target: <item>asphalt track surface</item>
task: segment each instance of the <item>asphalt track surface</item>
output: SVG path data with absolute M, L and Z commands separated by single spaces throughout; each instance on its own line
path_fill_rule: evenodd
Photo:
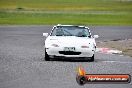
M 48 34 L 51 30 L 52 26 L 0 26 L 0 88 L 132 88 L 132 82 L 128 84 L 87 84 L 83 86 L 78 85 L 76 81 L 77 67 L 81 65 L 86 71 L 86 73 L 91 74 L 128 74 L 132 75 L 132 57 L 126 56 L 112 55 L 106 54 L 96 53 L 95 60 L 95 62 L 80 61 L 70 60 L 62 60 L 44 61 L 44 42 L 45 38 L 42 35 L 43 32 L 48 32 Z M 132 27 L 90 27 L 92 31 L 92 33 L 100 35 L 100 37 L 98 41 L 110 40 L 121 39 L 125 39 L 132 38 Z

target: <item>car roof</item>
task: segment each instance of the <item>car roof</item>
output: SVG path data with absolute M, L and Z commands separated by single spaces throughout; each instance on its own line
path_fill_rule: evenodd
M 89 28 L 85 26 L 73 25 L 63 25 L 59 24 L 53 27 L 78 27 L 85 28 L 89 29 Z

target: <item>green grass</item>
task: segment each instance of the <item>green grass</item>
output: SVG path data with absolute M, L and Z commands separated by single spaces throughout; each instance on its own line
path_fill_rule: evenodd
M 65 10 L 69 11 L 73 10 L 90 11 L 88 10 L 101 11 L 114 11 L 112 10 L 119 11 L 125 11 L 127 10 L 131 11 L 132 9 L 132 2 L 129 1 L 129 3 L 127 0 L 123 2 L 122 0 L 122 2 L 118 0 L 0 0 L 0 8 L 3 9 L 13 9 L 22 8 L 26 10 L 45 10 L 49 11 L 56 10 L 63 10 L 61 11 Z
M 54 24 L 59 24 L 57 23 L 66 24 L 75 24 L 94 25 L 132 25 L 132 1 L 128 1 L 112 0 L 0 0 L 0 24 L 2 25 L 7 24 L 32 25 Z

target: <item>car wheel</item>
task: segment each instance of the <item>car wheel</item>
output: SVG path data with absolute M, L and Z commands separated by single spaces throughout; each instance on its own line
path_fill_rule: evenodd
M 93 55 L 90 59 L 90 62 L 93 62 L 94 60 L 94 53 Z
M 45 61 L 50 61 L 50 58 L 46 51 L 46 48 L 45 50 Z

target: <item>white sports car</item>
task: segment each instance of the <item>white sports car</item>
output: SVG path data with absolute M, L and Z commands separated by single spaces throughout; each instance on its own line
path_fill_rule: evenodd
M 96 48 L 96 45 L 95 38 L 98 38 L 98 35 L 96 35 L 92 36 L 88 27 L 82 26 L 66 25 L 59 25 L 61 24 L 58 25 L 53 27 L 53 28 L 50 34 L 48 36 L 48 33 L 43 33 L 43 36 L 47 37 L 45 41 L 45 60 L 48 61 L 53 58 L 60 58 L 58 57 L 64 58 L 62 57 L 67 58 L 76 58 L 74 59 L 78 58 L 78 57 L 83 59 L 84 58 L 90 61 L 94 61 L 94 56 Z

